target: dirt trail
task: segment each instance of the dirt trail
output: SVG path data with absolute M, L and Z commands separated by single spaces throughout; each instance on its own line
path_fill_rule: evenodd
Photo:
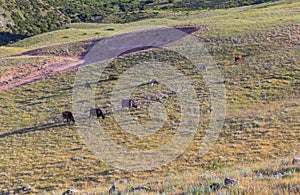
M 0 60 L 4 60 L 11 58 L 18 57 L 26 58 L 35 57 L 40 57 L 43 59 L 34 61 L 34 62 L 11 68 L 0 72 L 0 92 L 24 85 L 61 73 L 74 69 L 80 66 L 84 61 L 84 55 L 100 40 L 88 40 L 86 41 L 82 41 L 72 42 L 65 44 L 50 46 L 31 50 L 17 54 L 15 54 L 8 56 L 4 56 L 0 57 Z M 69 49 L 73 49 L 73 53 L 67 54 L 65 53 L 70 51 Z M 1 61 L 0 62 L 1 67 Z
M 0 82 L 2 84 L 0 87 L 0 92 L 3 91 L 7 90 L 20 86 L 25 85 L 32 82 L 52 76 L 56 74 L 68 71 L 75 68 L 79 66 L 83 63 L 83 59 L 82 59 L 75 57 L 56 57 L 53 62 L 47 63 L 42 66 L 35 66 L 31 64 L 29 65 L 24 65 L 16 68 L 10 69 L 1 73 Z

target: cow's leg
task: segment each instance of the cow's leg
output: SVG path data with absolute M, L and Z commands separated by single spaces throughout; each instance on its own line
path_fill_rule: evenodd
M 104 121 L 105 116 L 103 112 L 100 110 L 99 109 L 100 114 L 99 112 L 99 118 L 101 116 Z

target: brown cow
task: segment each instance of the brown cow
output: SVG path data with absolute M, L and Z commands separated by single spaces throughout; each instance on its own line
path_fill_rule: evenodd
M 66 121 L 66 122 L 70 122 L 71 121 L 75 122 L 75 120 L 73 116 L 72 112 L 68 111 L 63 111 L 65 112 L 62 112 L 63 121 L 67 120 Z
M 238 55 L 233 58 L 235 58 L 235 62 L 238 61 L 242 61 L 243 57 L 242 55 Z

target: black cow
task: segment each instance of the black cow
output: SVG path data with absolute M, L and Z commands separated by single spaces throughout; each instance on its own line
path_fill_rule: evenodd
M 139 109 L 140 108 L 136 102 L 135 102 L 131 99 L 122 99 L 122 108 L 126 107 L 130 109 L 132 107 Z
M 67 120 L 66 121 L 66 122 L 70 122 L 71 121 L 75 122 L 75 120 L 73 116 L 72 112 L 68 111 L 63 111 L 65 112 L 62 112 L 63 121 Z
M 109 189 L 109 195 L 115 194 L 113 193 L 117 190 L 116 189 L 115 185 L 111 185 L 113 186 Z
M 98 119 L 100 116 L 101 116 L 104 121 L 105 115 L 100 108 L 90 108 L 90 113 L 89 117 L 93 116 L 97 116 Z
M 300 158 L 293 158 L 292 163 L 293 164 L 295 164 L 300 163 Z
M 154 85 L 158 85 L 159 83 L 157 80 L 153 79 L 150 81 L 150 83 L 153 88 Z

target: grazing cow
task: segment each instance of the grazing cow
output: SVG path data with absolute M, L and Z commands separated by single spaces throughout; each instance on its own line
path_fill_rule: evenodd
M 224 183 L 226 185 L 235 184 L 239 182 L 235 179 L 231 178 L 225 178 Z
M 66 121 L 66 122 L 70 122 L 71 121 L 75 122 L 75 120 L 73 116 L 72 112 L 68 111 L 65 111 L 62 113 L 63 121 L 67 120 Z
M 200 71 L 204 71 L 207 72 L 207 66 L 204 64 L 200 64 L 199 67 Z
M 90 89 L 92 89 L 91 84 L 88 82 L 85 83 L 85 88 Z
M 293 158 L 292 163 L 293 164 L 295 164 L 300 163 L 300 158 Z
M 105 117 L 105 115 L 100 108 L 90 108 L 90 113 L 89 117 L 91 118 L 91 116 L 96 116 L 98 118 L 101 116 L 103 120 Z
M 126 107 L 130 109 L 132 107 L 139 109 L 140 108 L 136 102 L 135 102 L 131 99 L 122 99 L 122 108 Z
M 234 57 L 235 58 L 235 62 L 240 61 L 244 58 L 243 57 L 242 55 L 239 55 Z
M 116 190 L 115 184 L 114 186 L 113 184 L 109 190 L 109 195 L 115 194 L 114 193 Z
M 151 86 L 153 87 L 154 85 L 158 85 L 160 83 L 156 80 L 154 79 L 150 81 Z

